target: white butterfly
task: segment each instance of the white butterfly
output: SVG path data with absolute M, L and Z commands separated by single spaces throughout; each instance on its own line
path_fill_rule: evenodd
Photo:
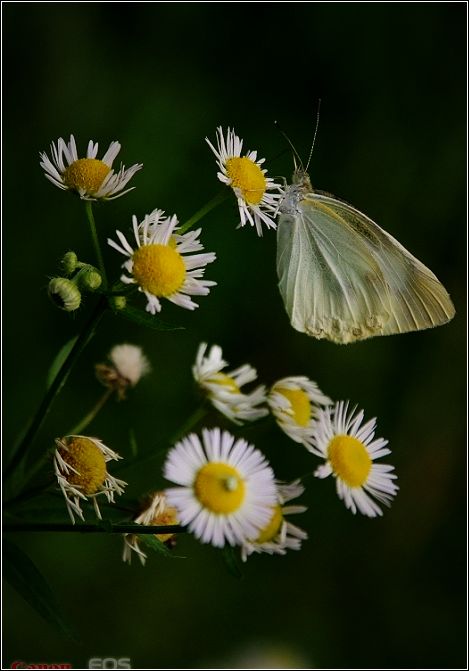
M 308 174 L 302 169 L 297 169 L 281 203 L 277 237 L 277 268 L 280 291 L 292 325 L 297 330 L 320 339 L 325 338 L 336 343 L 348 343 L 379 335 L 387 335 L 419 330 L 441 325 L 451 320 L 455 313 L 451 299 L 443 286 L 432 272 L 408 252 L 401 244 L 361 212 L 330 195 L 313 190 Z

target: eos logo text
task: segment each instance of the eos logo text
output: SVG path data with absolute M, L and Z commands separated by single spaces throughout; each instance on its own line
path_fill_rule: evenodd
M 132 668 L 131 665 L 130 658 L 111 658 L 113 657 L 101 658 L 96 657 L 89 659 L 88 664 L 88 669 L 128 669 Z

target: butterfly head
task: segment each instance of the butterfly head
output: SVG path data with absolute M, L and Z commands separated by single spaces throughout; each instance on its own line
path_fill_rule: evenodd
M 307 172 L 302 168 L 296 168 L 293 174 L 292 179 L 292 184 L 298 187 L 300 191 L 307 192 L 311 192 L 313 191 L 310 178 Z
M 295 215 L 298 211 L 298 203 L 304 199 L 306 194 L 313 192 L 309 176 L 303 168 L 297 168 L 296 166 L 292 179 L 292 184 L 286 188 L 282 199 L 279 206 L 279 211 L 284 214 Z

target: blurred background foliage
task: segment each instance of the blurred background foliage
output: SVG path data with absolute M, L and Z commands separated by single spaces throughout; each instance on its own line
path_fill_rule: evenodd
M 203 242 L 218 258 L 206 275 L 219 283 L 194 314 L 165 303 L 162 317 L 186 330 L 156 333 L 108 315 L 71 376 L 33 447 L 33 460 L 91 406 L 101 392 L 92 369 L 118 341 L 142 345 L 154 369 L 124 403 L 111 402 L 89 430 L 123 455 L 129 455 L 129 426 L 133 429 L 142 453 L 164 447 L 197 405 L 190 368 L 200 341 L 221 344 L 232 367 L 250 361 L 266 384 L 286 375 L 309 375 L 334 399 L 349 398 L 378 420 L 378 433 L 390 440 L 401 489 L 391 510 L 377 521 L 353 516 L 336 497 L 332 480 L 312 481 L 303 499 L 310 509 L 298 521 L 311 535 L 303 550 L 281 558 L 259 556 L 248 560 L 242 581 L 229 575 L 218 552 L 181 536 L 175 561 L 151 556 L 146 567 L 122 565 L 120 537 L 16 533 L 13 540 L 28 553 L 49 581 L 79 637 L 76 642 L 66 641 L 7 586 L 4 592 L 4 660 L 67 661 L 83 669 L 91 656 L 131 657 L 133 667 L 276 666 L 451 668 L 465 665 L 465 186 L 465 3 L 148 3 L 7 3 L 3 5 L 4 72 L 3 145 L 4 186 L 4 436 L 5 454 L 42 397 L 48 368 L 58 349 L 79 329 L 94 301 L 90 298 L 75 317 L 55 310 L 45 290 L 65 250 L 74 249 L 87 261 L 94 260 L 82 203 L 44 180 L 37 155 L 59 137 L 74 133 L 81 153 L 91 137 L 103 152 L 114 138 L 123 143 L 119 161 L 144 164 L 129 196 L 94 208 L 102 240 L 158 206 L 185 220 L 219 191 L 214 160 L 204 140 L 219 125 L 233 125 L 246 144 L 266 158 L 270 176 L 290 176 L 293 160 L 273 122 L 277 119 L 304 157 L 310 149 L 318 98 L 323 99 L 320 128 L 310 170 L 313 185 L 341 197 L 366 212 L 436 273 L 452 296 L 458 313 L 450 325 L 421 333 L 381 338 L 343 347 L 307 338 L 291 329 L 276 286 L 274 232 L 258 240 L 253 229 L 236 230 L 237 212 L 234 197 L 203 220 Z M 255 442 L 271 460 L 278 476 L 288 480 L 313 468 L 318 461 L 269 423 L 234 431 Z M 133 498 L 162 484 L 158 462 L 152 467 L 123 471 Z M 30 507 L 29 516 L 46 516 L 55 498 L 43 498 Z M 117 275 L 121 258 L 106 248 L 107 265 Z M 214 415 L 207 422 L 226 424 Z

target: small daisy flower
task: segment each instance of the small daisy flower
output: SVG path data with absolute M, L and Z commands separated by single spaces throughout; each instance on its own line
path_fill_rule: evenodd
M 135 518 L 134 522 L 145 526 L 150 525 L 166 526 L 179 524 L 176 509 L 167 504 L 166 496 L 164 491 L 159 491 L 152 494 L 145 503 L 140 515 Z M 140 547 L 138 536 L 134 534 L 124 534 L 124 546 L 122 558 L 124 562 L 131 563 L 132 553 L 135 552 L 138 556 L 142 564 L 145 565 L 147 556 Z M 172 542 L 175 536 L 172 532 L 167 534 L 155 534 L 155 537 L 164 543 L 168 544 Z
M 92 500 L 97 517 L 102 520 L 96 497 L 102 494 L 106 496 L 108 502 L 114 503 L 114 494 L 123 494 L 127 483 L 112 476 L 108 473 L 106 465 L 108 461 L 122 459 L 119 455 L 103 444 L 99 439 L 80 435 L 72 435 L 55 440 L 57 448 L 54 454 L 54 470 L 61 490 L 64 496 L 69 514 L 73 523 L 75 523 L 74 514 L 83 520 L 83 513 L 80 506 L 80 501 Z
M 74 137 L 71 134 L 68 144 L 61 138 L 55 143 L 51 142 L 51 160 L 44 151 L 40 153 L 41 160 L 40 165 L 45 171 L 45 177 L 58 187 L 64 190 L 70 190 L 76 193 L 84 200 L 111 200 L 119 197 L 130 191 L 135 187 L 122 191 L 136 172 L 142 168 L 143 164 L 136 164 L 127 169 L 121 165 L 117 174 L 112 168 L 112 164 L 120 150 L 121 146 L 119 142 L 113 141 L 102 159 L 97 159 L 98 143 L 90 141 L 88 145 L 86 158 L 79 158 Z
M 266 401 L 265 387 L 261 385 L 250 393 L 246 394 L 241 391 L 242 386 L 257 379 L 257 372 L 248 363 L 230 372 L 225 373 L 221 372 L 228 364 L 222 357 L 222 349 L 216 345 L 212 346 L 206 356 L 207 344 L 202 342 L 198 350 L 195 364 L 192 369 L 195 380 L 206 393 L 211 402 L 216 409 L 236 424 L 241 424 L 243 420 L 253 421 L 268 414 L 268 409 L 257 407 Z
M 122 265 L 127 273 L 121 276 L 121 281 L 128 284 L 137 284 L 139 291 L 144 293 L 147 299 L 146 310 L 154 315 L 161 310 L 160 298 L 165 298 L 179 306 L 191 310 L 199 306 L 190 299 L 191 295 L 209 295 L 209 287 L 216 285 L 216 282 L 201 279 L 207 264 L 215 261 L 215 253 L 192 254 L 204 248 L 198 239 L 201 229 L 181 235 L 177 234 L 178 221 L 176 216 L 164 217 L 163 210 L 155 210 L 139 224 L 134 214 L 133 219 L 133 229 L 135 241 L 135 249 L 130 245 L 125 237 L 120 231 L 116 231 L 120 244 L 108 238 L 108 244 L 129 259 Z
M 308 534 L 285 519 L 289 514 L 302 513 L 308 509 L 304 506 L 284 506 L 286 502 L 298 497 L 304 492 L 304 488 L 298 479 L 290 484 L 278 483 L 278 498 L 277 503 L 272 509 L 271 517 L 268 523 L 261 531 L 254 540 L 246 541 L 241 548 L 241 555 L 244 562 L 253 552 L 260 553 L 277 554 L 284 555 L 288 549 L 295 550 L 301 549 L 301 542 L 306 539 Z
M 322 393 L 316 383 L 303 376 L 291 376 L 279 380 L 272 386 L 267 399 L 271 410 L 280 428 L 293 440 L 306 446 L 310 443 L 318 411 L 323 406 L 331 405 L 332 401 Z
M 168 503 L 176 508 L 181 524 L 186 525 L 201 542 L 221 547 L 228 543 L 233 546 L 243 544 L 246 540 L 257 536 L 270 520 L 277 496 L 273 471 L 260 451 L 242 439 L 237 439 L 228 432 L 216 428 L 202 431 L 203 444 L 197 435 L 191 434 L 175 445 L 170 451 L 164 466 L 164 477 L 180 486 L 166 490 Z
M 333 407 L 320 411 L 314 429 L 310 451 L 326 460 L 325 464 L 319 467 L 314 474 L 321 479 L 332 474 L 336 479 L 337 494 L 345 503 L 346 507 L 355 514 L 357 510 L 368 517 L 382 516 L 382 511 L 373 498 L 386 505 L 390 505 L 392 498 L 397 494 L 398 487 L 393 481 L 397 476 L 393 473 L 394 467 L 390 465 L 374 464 L 374 460 L 391 453 L 386 446 L 388 441 L 381 438 L 375 439 L 376 418 L 372 419 L 362 426 L 364 415 L 363 411 L 356 412 L 356 408 L 349 411 L 347 402 L 340 401 Z
M 121 344 L 113 347 L 108 356 L 111 364 L 96 364 L 95 369 L 98 380 L 105 386 L 116 391 L 119 399 L 124 399 L 126 390 L 129 386 L 134 387 L 144 375 L 150 372 L 151 368 L 147 358 L 143 353 L 141 348 L 137 346 L 129 344 Z
M 272 179 L 266 177 L 266 170 L 261 168 L 265 159 L 257 160 L 257 151 L 249 151 L 245 156 L 241 156 L 243 142 L 235 133 L 233 129 L 227 128 L 226 140 L 222 128 L 217 127 L 217 148 L 206 138 L 207 143 L 215 154 L 220 171 L 218 175 L 219 180 L 232 188 L 237 198 L 240 217 L 240 227 L 248 223 L 255 227 L 258 235 L 262 237 L 262 223 L 268 228 L 277 228 L 274 220 L 279 202 L 282 197 L 282 187 Z M 269 193 L 275 190 L 279 193 Z

